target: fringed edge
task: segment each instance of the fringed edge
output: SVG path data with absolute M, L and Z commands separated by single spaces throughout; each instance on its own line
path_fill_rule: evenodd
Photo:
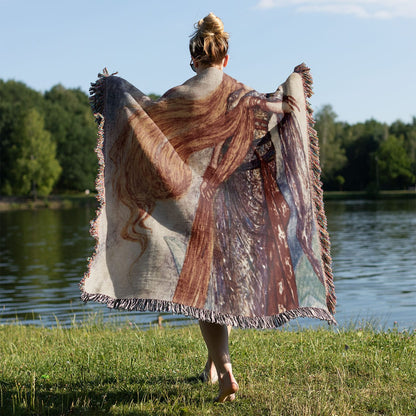
M 328 309 L 331 313 L 335 313 L 336 298 L 333 278 L 332 265 L 332 260 L 330 252 L 330 241 L 327 229 L 327 221 L 324 209 L 322 183 L 320 179 L 321 175 L 321 171 L 319 159 L 319 142 L 316 130 L 314 129 L 315 121 L 313 117 L 313 110 L 308 100 L 313 94 L 312 88 L 313 82 L 309 68 L 303 63 L 294 68 L 294 72 L 302 76 L 305 97 L 309 139 L 310 143 L 310 169 L 312 182 L 313 196 L 316 217 L 319 228 L 320 239 L 322 250 L 322 259 L 325 275 L 326 301 Z
M 97 114 L 101 114 L 104 112 L 105 94 L 106 93 L 105 86 L 105 82 L 107 77 L 117 74 L 119 72 L 115 72 L 111 74 L 108 72 L 107 68 L 104 68 L 102 73 L 97 74 L 98 79 L 95 83 L 91 83 L 89 89 L 90 97 L 89 99 L 91 108 L 95 116 Z M 99 120 L 95 120 L 98 122 L 99 124 Z
M 254 317 L 238 316 L 227 314 L 223 314 L 203 309 L 197 308 L 162 300 L 150 299 L 115 299 L 105 295 L 99 294 L 89 294 L 83 291 L 81 298 L 84 302 L 93 301 L 105 304 L 111 309 L 123 309 L 129 311 L 167 312 L 192 317 L 196 319 L 218 324 L 243 328 L 270 329 L 279 327 L 287 323 L 289 320 L 299 318 L 314 318 L 326 321 L 330 324 L 337 324 L 333 316 L 324 309 L 308 307 L 300 308 L 284 312 L 277 315 Z
M 82 292 L 84 292 L 84 287 L 85 281 L 89 276 L 91 266 L 98 251 L 98 223 L 105 205 L 105 194 L 104 177 L 105 161 L 103 152 L 104 140 L 104 124 L 105 120 L 103 116 L 106 90 L 106 86 L 105 82 L 107 77 L 117 74 L 117 72 L 110 75 L 106 67 L 104 68 L 102 73 L 98 73 L 98 78 L 96 82 L 91 84 L 89 91 L 90 95 L 89 102 L 97 124 L 98 124 L 97 143 L 95 150 L 97 155 L 99 168 L 95 182 L 95 186 L 97 191 L 97 199 L 99 204 L 95 214 L 95 219 L 90 222 L 90 234 L 95 240 L 95 247 L 93 255 L 88 260 L 88 264 L 87 271 L 84 276 L 79 285 Z

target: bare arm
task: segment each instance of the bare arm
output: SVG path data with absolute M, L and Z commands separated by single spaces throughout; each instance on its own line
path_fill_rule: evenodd
M 290 113 L 296 109 L 299 111 L 299 108 L 297 104 L 295 99 L 291 96 L 284 96 L 282 101 L 280 100 L 277 101 L 259 100 L 259 105 L 261 109 L 265 111 L 269 111 L 277 114 Z

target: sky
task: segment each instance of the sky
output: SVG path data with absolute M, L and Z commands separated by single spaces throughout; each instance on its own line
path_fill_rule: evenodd
M 381 122 L 390 123 L 399 119 L 409 123 L 416 114 L 416 0 L 216 0 L 212 1 L 160 0 L 0 0 L 0 79 L 21 81 L 39 91 L 45 91 L 59 83 L 68 88 L 79 88 L 86 92 L 104 66 L 126 79 L 144 92 L 162 94 L 171 87 L 181 84 L 193 75 L 189 65 L 189 37 L 194 29 L 194 23 L 211 12 L 222 18 L 226 31 L 230 33 L 229 63 L 226 69 L 228 74 L 260 92 L 272 92 L 289 76 L 295 66 L 304 61 L 310 68 L 314 81 L 314 95 L 310 101 L 315 111 L 327 104 L 331 105 L 338 116 L 338 120 L 353 124 L 373 118 Z

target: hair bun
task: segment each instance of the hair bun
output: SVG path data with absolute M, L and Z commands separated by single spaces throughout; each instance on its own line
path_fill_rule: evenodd
M 201 64 L 208 65 L 217 64 L 221 63 L 226 55 L 227 55 L 229 34 L 224 31 L 223 21 L 212 13 L 197 22 L 194 26 L 196 30 L 191 37 L 189 45 L 189 49 L 192 57 L 197 59 Z
M 228 33 L 224 32 L 224 26 L 222 20 L 211 12 L 211 13 L 202 19 L 199 20 L 196 27 L 200 33 L 204 36 L 209 36 L 222 35 L 228 38 Z

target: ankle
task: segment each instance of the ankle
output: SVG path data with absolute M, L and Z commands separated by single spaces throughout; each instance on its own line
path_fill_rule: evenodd
M 234 379 L 233 373 L 232 371 L 232 367 L 230 363 L 228 363 L 223 366 L 223 367 L 219 369 L 217 367 L 217 371 L 219 378 L 223 379 L 224 378 Z

